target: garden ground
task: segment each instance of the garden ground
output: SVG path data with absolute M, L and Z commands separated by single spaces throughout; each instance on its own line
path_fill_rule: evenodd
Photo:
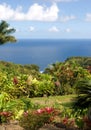
M 40 130 L 82 130 L 84 129 L 72 128 L 64 128 L 63 126 L 59 126 L 59 127 L 49 124 L 46 125 L 39 129 Z M 23 128 L 18 125 L 13 124 L 7 125 L 9 124 L 5 125 L 0 125 L 0 130 L 25 130 Z M 86 129 L 83 130 L 91 130 L 91 128 L 89 129 L 90 128 Z
M 46 106 L 54 106 L 55 104 L 56 107 L 60 107 L 62 105 L 66 105 L 67 108 L 68 106 L 67 105 L 69 104 L 76 95 L 68 95 L 66 96 L 59 96 L 49 97 L 35 98 L 31 98 L 31 101 L 35 104 Z M 44 125 L 43 127 L 38 130 L 79 130 L 76 128 L 68 128 L 62 124 L 60 123 L 57 124 L 57 122 L 55 125 L 49 124 Z M 19 126 L 17 122 L 11 122 L 11 124 L 6 124 L 0 125 L 0 130 L 25 130 L 23 128 Z

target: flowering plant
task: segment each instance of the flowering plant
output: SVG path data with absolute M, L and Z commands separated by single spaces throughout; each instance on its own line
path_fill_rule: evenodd
M 9 121 L 12 115 L 12 113 L 7 111 L 4 111 L 0 112 L 0 123 L 7 122 Z
M 75 125 L 75 120 L 67 117 L 64 117 L 61 121 L 65 126 L 69 128 L 70 127 L 76 126 Z
M 34 130 L 39 130 L 37 129 L 43 126 L 43 125 L 47 123 L 51 123 L 53 120 L 55 115 L 57 114 L 55 109 L 50 107 L 45 107 L 47 108 L 44 108 L 36 110 L 24 112 L 20 120 L 20 125 L 26 130 L 31 130 L 29 129 Z

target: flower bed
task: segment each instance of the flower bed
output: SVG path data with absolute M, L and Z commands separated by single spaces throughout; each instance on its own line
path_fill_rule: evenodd
M 84 130 L 82 129 L 87 130 L 91 130 L 91 121 L 86 117 L 85 116 L 81 117 L 74 118 L 68 117 L 67 112 L 64 117 L 62 114 L 63 114 L 63 113 L 56 109 L 52 107 L 45 107 L 40 109 L 34 110 L 29 110 L 24 112 L 21 117 L 19 121 L 15 122 L 14 119 L 12 123 L 11 121 L 12 117 L 13 114 L 10 112 L 5 111 L 1 112 L 0 113 L 1 124 L 2 122 L 4 123 L 0 125 L 0 130 L 29 130 L 58 130 L 62 128 L 62 129 L 67 130 Z

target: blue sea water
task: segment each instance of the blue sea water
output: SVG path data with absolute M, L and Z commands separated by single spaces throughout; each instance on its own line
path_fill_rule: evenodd
M 35 64 L 39 66 L 40 68 L 40 70 L 45 70 L 43 69 L 49 66 L 47 65 L 49 65 L 56 62 L 65 61 L 68 57 L 77 56 L 86 56 L 90 57 L 91 55 L 91 39 L 76 39 L 78 40 L 72 39 L 74 40 L 70 39 L 63 40 L 61 39 L 27 39 L 20 39 L 15 43 L 11 43 L 5 44 L 0 46 L 0 60 L 8 61 L 11 62 L 21 64 Z

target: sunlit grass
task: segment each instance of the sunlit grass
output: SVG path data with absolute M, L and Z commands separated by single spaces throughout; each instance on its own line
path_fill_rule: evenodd
M 55 96 L 43 97 L 31 98 L 31 101 L 35 104 L 37 104 L 45 106 L 56 106 L 54 105 L 61 106 L 59 105 L 67 106 L 71 106 L 68 104 L 71 104 L 72 100 L 77 96 L 75 95 L 66 95 L 64 96 Z

